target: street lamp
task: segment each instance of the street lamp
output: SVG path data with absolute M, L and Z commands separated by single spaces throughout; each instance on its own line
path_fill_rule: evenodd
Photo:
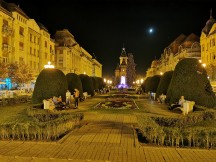
M 50 60 L 47 65 L 44 65 L 44 68 L 54 68 L 54 65 L 51 65 L 51 64 Z

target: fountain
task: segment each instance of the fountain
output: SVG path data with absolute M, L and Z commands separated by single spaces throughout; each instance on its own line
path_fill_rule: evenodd
M 116 87 L 121 88 L 128 88 L 127 84 L 126 83 L 126 77 L 125 76 L 121 76 L 121 81 L 119 85 Z

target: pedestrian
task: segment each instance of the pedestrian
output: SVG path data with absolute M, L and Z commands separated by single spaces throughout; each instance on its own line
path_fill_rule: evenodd
M 75 88 L 74 90 L 75 92 L 74 91 L 75 104 L 75 108 L 78 108 L 78 104 L 79 94 L 79 90 Z
M 71 97 L 71 93 L 68 89 L 67 91 L 66 94 L 66 105 L 69 105 L 70 103 Z

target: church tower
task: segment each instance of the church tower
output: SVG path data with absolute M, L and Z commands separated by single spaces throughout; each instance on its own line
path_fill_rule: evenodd
M 120 60 L 120 64 L 117 65 L 115 72 L 115 81 L 116 85 L 119 85 L 124 87 L 125 89 L 126 83 L 126 77 L 127 65 L 128 57 L 126 53 L 124 46 L 122 49 L 122 52 L 119 58 Z

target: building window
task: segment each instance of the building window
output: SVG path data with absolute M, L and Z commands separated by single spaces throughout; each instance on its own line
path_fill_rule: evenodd
M 215 46 L 215 38 L 213 38 L 212 41 L 212 46 Z
M 7 57 L 3 57 L 3 63 L 7 63 L 8 62 L 8 58 Z
M 8 44 L 8 37 L 3 37 L 2 43 L 4 44 Z
M 23 42 L 19 42 L 19 46 L 20 50 L 24 50 L 24 43 Z
M 30 47 L 30 54 L 32 54 L 32 47 Z
M 25 28 L 21 27 L 19 29 L 19 34 L 23 36 L 24 34 L 24 29 Z
M 8 26 L 8 21 L 4 19 L 3 20 L 3 25 Z
M 45 59 L 47 59 L 48 55 L 49 54 L 45 53 Z
M 34 49 L 34 56 L 36 56 L 36 49 Z
M 59 50 L 59 54 L 63 54 L 63 50 Z
M 45 46 L 47 49 L 47 41 L 45 41 Z
M 62 68 L 63 67 L 63 63 L 59 63 L 59 67 Z
M 30 42 L 32 42 L 32 34 L 30 34 Z
M 63 62 L 63 57 L 59 57 L 59 62 Z

